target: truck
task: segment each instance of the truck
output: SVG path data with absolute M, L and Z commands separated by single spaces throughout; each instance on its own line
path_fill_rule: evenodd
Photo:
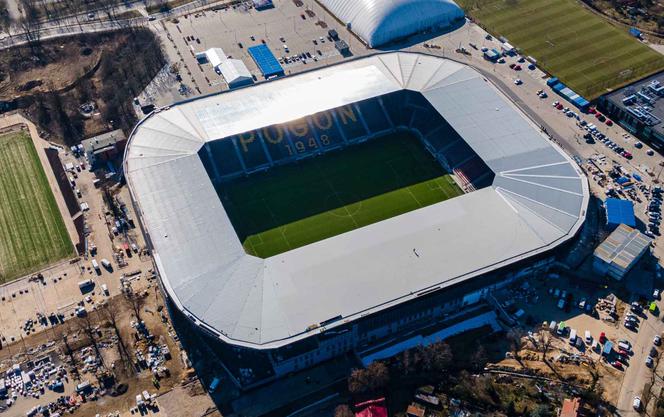
M 90 290 L 94 287 L 94 283 L 92 279 L 86 279 L 88 280 L 79 281 L 78 285 L 82 293 L 88 292 Z
M 112 269 L 112 265 L 111 265 L 110 261 L 104 258 L 101 261 L 102 266 L 108 270 L 110 270 Z

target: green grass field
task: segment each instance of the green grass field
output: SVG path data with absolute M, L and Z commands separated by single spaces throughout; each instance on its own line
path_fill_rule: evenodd
M 226 183 L 219 187 L 219 194 L 239 237 L 248 253 L 265 258 L 346 232 L 460 195 L 461 191 L 452 179 L 423 147 L 417 139 L 409 134 L 399 133 L 297 163 L 274 168 L 269 171 Z
M 504 36 L 525 54 L 537 59 L 538 65 L 560 79 L 575 91 L 590 100 L 630 82 L 664 69 L 664 56 L 658 53 L 629 35 L 626 28 L 614 26 L 586 9 L 574 0 L 459 0 L 458 4 L 492 34 Z
M 0 135 L 0 284 L 39 269 L 53 262 L 73 254 L 73 247 L 32 141 L 26 132 Z

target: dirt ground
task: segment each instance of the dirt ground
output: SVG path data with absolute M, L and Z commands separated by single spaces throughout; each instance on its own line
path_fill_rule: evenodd
M 31 59 L 28 47 L 16 48 L 0 51 L 0 100 L 8 100 L 29 94 L 66 89 L 87 72 L 94 68 L 104 51 L 110 51 L 113 47 L 112 43 L 98 45 L 61 40 L 45 43 L 42 62 Z

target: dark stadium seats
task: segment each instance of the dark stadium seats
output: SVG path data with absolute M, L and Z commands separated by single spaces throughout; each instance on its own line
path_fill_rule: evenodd
M 258 133 L 255 131 L 251 131 L 231 137 L 235 143 L 244 162 L 246 170 L 250 172 L 256 169 L 259 169 L 265 166 L 269 166 L 269 161 L 263 144 Z
M 374 134 L 391 129 L 392 127 L 383 110 L 380 103 L 377 99 L 370 99 L 358 103 L 359 110 L 370 132 Z
M 462 183 L 467 191 L 471 191 L 489 186 L 493 182 L 494 174 L 480 157 L 475 156 L 453 169 L 453 172 Z
M 257 170 L 337 149 L 397 128 L 417 131 L 426 148 L 448 169 L 454 171 L 467 189 L 476 189 L 490 184 L 493 178 L 492 172 L 453 128 L 428 102 L 422 94 L 405 90 L 400 91 L 310 115 L 304 118 L 278 125 L 269 126 L 261 129 L 208 143 L 200 152 L 202 161 L 211 177 L 222 179 L 236 177 Z
M 289 136 L 284 126 L 278 125 L 272 125 L 259 130 L 260 141 L 261 139 L 263 141 L 273 163 L 278 164 L 285 162 L 294 158 L 295 154 L 293 151 L 294 147 L 290 142 Z
M 314 133 L 323 150 L 338 148 L 345 145 L 345 142 L 341 133 L 338 127 L 338 123 L 335 119 L 334 115 L 332 111 L 323 111 L 307 117 L 310 126 L 312 126 Z
M 222 139 L 207 143 L 199 152 L 199 154 L 210 176 L 214 176 L 215 171 L 221 177 L 233 175 L 244 171 L 244 167 L 239 159 L 233 142 L 228 139 Z
M 342 130 L 347 142 L 352 142 L 362 137 L 366 137 L 368 133 L 363 124 L 359 113 L 354 105 L 348 105 L 334 109 L 338 125 Z

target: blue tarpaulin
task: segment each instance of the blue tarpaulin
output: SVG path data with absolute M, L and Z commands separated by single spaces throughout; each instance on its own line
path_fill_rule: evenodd
M 638 182 L 642 181 L 642 177 L 638 174 L 637 173 L 633 173 L 632 176 L 635 180 L 640 181 Z
M 612 226 L 616 226 L 620 224 L 624 224 L 632 227 L 636 226 L 633 203 L 631 201 L 615 198 L 608 198 L 605 203 L 607 221 L 607 225 Z
M 621 185 L 626 183 L 630 181 L 629 178 L 625 177 L 621 177 L 617 179 L 616 178 L 616 182 Z
M 629 30 L 630 35 L 631 35 L 637 38 L 641 38 L 642 34 L 641 31 L 634 27 L 631 27 Z
M 260 45 L 252 46 L 247 49 L 249 53 L 257 65 L 264 77 L 267 78 L 274 76 L 281 76 L 285 74 L 282 66 L 279 63 L 269 48 L 265 45 Z
M 590 102 L 572 90 L 564 84 L 557 79 L 559 78 L 553 77 L 547 80 L 547 85 L 553 89 L 553 90 L 582 111 L 587 111 Z
M 610 341 L 606 341 L 603 348 L 602 355 L 606 356 L 610 356 L 612 352 L 613 348 L 613 343 Z

